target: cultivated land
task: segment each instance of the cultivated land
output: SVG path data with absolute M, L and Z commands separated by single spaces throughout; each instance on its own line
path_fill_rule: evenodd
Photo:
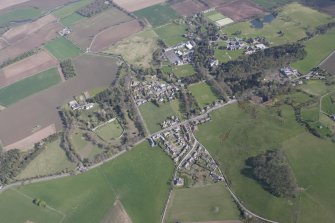
M 261 8 L 255 5 L 249 1 L 247 0 L 238 0 L 230 3 L 224 4 L 216 9 L 224 15 L 234 20 L 235 21 L 240 21 L 258 15 L 263 14 L 265 11 Z
M 183 35 L 187 32 L 186 31 L 187 26 L 185 24 L 181 24 L 172 23 L 165 25 L 158 28 L 154 29 L 155 31 L 158 35 L 164 42 L 167 46 L 171 46 L 176 45 L 176 44 L 187 40 Z
M 58 173 L 66 169 L 70 170 L 75 169 L 75 164 L 70 162 L 67 157 L 63 149 L 59 145 L 60 141 L 59 139 L 47 144 L 45 149 L 32 161 L 29 164 L 17 177 L 17 179 L 24 179 L 39 176 L 46 176 L 46 175 Z
M 329 16 L 319 12 L 315 10 L 301 5 L 297 3 L 293 3 L 283 7 L 278 13 L 277 17 L 270 23 L 265 23 L 263 28 L 259 29 L 254 28 L 250 22 L 242 22 L 227 26 L 224 30 L 225 33 L 232 34 L 238 31 L 242 32 L 241 36 L 250 37 L 263 36 L 274 45 L 278 45 L 291 42 L 294 42 L 306 37 L 306 28 L 313 30 L 318 26 L 329 22 L 333 19 Z M 279 31 L 282 31 L 283 35 L 278 34 Z
M 105 223 L 132 223 L 131 219 L 130 218 L 127 213 L 122 204 L 118 199 L 113 205 L 113 206 L 109 212 L 104 217 L 104 219 L 100 222 Z
M 112 45 L 117 43 L 117 42 L 122 40 L 127 37 L 142 30 L 143 28 L 137 20 L 132 20 L 132 21 L 113 26 L 105 30 L 97 35 L 94 39 L 91 44 L 90 50 L 94 52 L 98 52 L 104 50 Z
M 108 142 L 114 139 L 115 139 L 119 138 L 122 134 L 123 133 L 123 129 L 121 125 L 119 124 L 118 120 L 114 120 L 114 121 L 103 126 L 99 128 L 95 131 L 97 135 L 105 141 Z
M 63 37 L 59 37 L 45 44 L 45 48 L 55 56 L 58 60 L 62 60 L 78 56 L 81 52 L 81 50 L 77 47 L 70 41 Z
M 335 65 L 334 67 L 335 61 L 335 54 L 332 55 L 332 56 L 327 59 L 327 61 L 321 65 L 321 68 L 326 70 L 328 72 L 334 75 L 335 75 Z
M 85 18 L 77 13 L 74 13 L 64 18 L 60 19 L 60 21 L 63 25 L 67 27 L 71 27 L 81 20 Z
M 160 104 L 160 106 L 158 107 L 152 103 L 151 102 L 140 106 L 139 108 L 142 115 L 150 132 L 153 133 L 158 131 L 161 129 L 160 124 L 162 122 L 168 117 L 175 115 L 177 115 L 180 119 L 182 116 L 179 111 L 179 101 L 175 100 L 168 103 Z
M 3 9 L 22 3 L 29 1 L 30 0 L 2 0 L 0 4 L 0 10 Z
M 86 5 L 92 2 L 94 0 L 81 0 L 64 6 L 59 9 L 56 10 L 52 12 L 53 15 L 61 19 L 66 18 L 66 17 L 71 15 L 75 13 L 76 15 L 76 11 Z
M 160 26 L 165 24 L 174 19 L 178 17 L 177 13 L 171 8 L 167 5 L 158 4 L 135 12 L 135 16 L 136 15 L 139 17 L 147 19 L 150 24 L 154 27 Z
M 156 4 L 165 2 L 165 0 L 115 0 L 114 2 L 120 6 L 128 11 L 132 12 L 145 8 L 149 7 Z
M 2 142 L 4 146 L 9 145 L 15 142 L 31 135 L 33 130 L 36 125 L 40 125 L 40 128 L 44 128 L 52 124 L 55 124 L 57 132 L 63 128 L 56 107 L 61 106 L 72 97 L 90 89 L 98 87 L 108 86 L 113 80 L 118 67 L 115 60 L 107 57 L 84 55 L 76 58 L 74 61 L 77 76 L 65 82 L 60 83 L 53 87 L 33 95 L 9 107 L 0 113 L 0 123 L 3 123 L 0 127 L 0 134 Z M 16 117 L 22 117 L 19 119 Z
M 210 86 L 203 82 L 201 83 L 194 84 L 188 87 L 192 95 L 194 96 L 198 103 L 200 107 L 203 107 L 212 103 L 217 100 L 218 100 L 217 96 L 215 95 L 210 87 Z
M 1 88 L 0 89 L 0 104 L 4 106 L 8 106 L 15 103 L 20 100 L 24 98 L 46 89 L 60 82 L 61 80 L 60 76 L 56 68 L 50 69 L 30 77 L 28 77 L 11 85 Z
M 27 8 L 20 8 L 11 10 L 1 15 L 0 16 L 0 27 L 4 27 L 9 26 L 11 22 L 26 21 L 30 21 L 36 19 L 40 16 L 41 16 L 41 11 L 35 8 L 29 7 L 25 7 Z
M 112 53 L 121 55 L 127 62 L 132 64 L 138 66 L 146 68 L 150 67 L 150 64 L 152 60 L 152 56 L 155 50 L 158 48 L 157 43 L 158 37 L 156 33 L 151 29 L 149 29 L 133 35 L 119 42 L 107 50 L 105 51 L 108 53 Z
M 31 56 L 16 63 L 10 65 L 0 70 L 0 87 L 8 86 L 9 85 L 28 77 L 32 76 L 41 72 L 57 66 L 58 62 L 57 60 L 45 51 L 41 51 L 36 54 Z
M 206 2 L 209 8 L 217 7 L 224 4 L 229 2 L 233 0 L 207 0 Z
M 194 0 L 184 0 L 186 1 L 179 2 L 175 4 L 171 5 L 171 9 L 172 8 L 176 11 L 182 16 L 191 16 L 202 11 L 206 10 L 208 8 L 204 4 L 198 1 Z
M 182 189 L 174 189 L 169 205 L 167 222 L 198 222 L 203 221 L 226 220 L 230 220 L 239 219 L 240 214 L 229 192 L 225 187 L 223 183 L 199 187 Z
M 70 39 L 74 41 L 74 43 L 83 49 L 85 49 L 89 47 L 95 35 L 112 26 L 120 24 L 132 20 L 132 18 L 121 11 L 115 8 L 111 8 L 100 13 L 90 18 L 82 20 L 78 22 L 72 27 L 72 31 L 70 35 Z
M 99 222 L 108 214 L 117 198 L 120 200 L 133 223 L 139 223 L 144 222 L 151 223 L 155 223 L 159 222 L 161 213 L 168 194 L 169 185 L 166 183 L 170 180 L 173 170 L 173 165 L 170 159 L 160 150 L 154 150 L 145 143 L 138 146 L 126 154 L 96 169 L 80 175 L 47 182 L 18 187 L 19 193 L 23 193 L 33 198 L 37 197 L 46 201 L 47 204 L 59 211 L 65 215 L 64 223 L 71 222 L 80 222 L 84 223 Z M 32 200 L 13 190 L 8 190 L 0 195 L 0 201 L 1 211 L 1 216 L 5 219 L 4 223 L 14 223 L 36 218 L 49 209 L 39 208 L 35 212 L 29 211 L 35 206 L 32 202 Z M 14 209 L 20 204 L 20 215 L 11 214 L 14 212 L 8 210 Z M 55 222 L 59 222 L 62 216 L 59 217 Z M 17 219 L 18 215 L 22 218 Z M 28 201 L 31 206 L 27 205 Z M 59 215 L 55 214 L 55 218 Z
M 74 1 L 72 0 L 56 0 L 58 1 L 50 0 L 31 0 L 29 1 L 25 1 L 25 2 L 15 6 L 15 8 L 22 7 L 32 7 L 37 8 L 44 12 L 54 9 L 59 6 L 61 6 Z
M 293 67 L 299 70 L 300 73 L 307 74 L 312 68 L 316 67 L 325 59 L 335 50 L 335 29 L 331 29 L 327 33 L 323 35 L 319 35 L 305 42 L 305 48 L 307 52 L 307 56 L 302 60 L 296 62 L 292 64 Z

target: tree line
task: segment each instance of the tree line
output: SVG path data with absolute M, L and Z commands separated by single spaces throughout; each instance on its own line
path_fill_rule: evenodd
M 64 78 L 67 80 L 72 78 L 76 76 L 76 73 L 72 63 L 71 59 L 69 59 L 61 61 L 60 65 L 63 73 L 64 74 Z

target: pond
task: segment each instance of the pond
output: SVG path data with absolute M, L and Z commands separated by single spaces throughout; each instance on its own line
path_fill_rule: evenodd
M 270 23 L 276 18 L 273 14 L 270 14 L 263 16 L 263 18 L 257 18 L 252 20 L 251 23 L 253 27 L 257 29 L 261 29 L 263 28 L 265 23 Z

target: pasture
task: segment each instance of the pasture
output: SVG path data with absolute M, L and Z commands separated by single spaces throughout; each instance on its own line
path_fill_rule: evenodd
M 70 41 L 63 37 L 59 37 L 45 44 L 45 48 L 51 53 L 59 60 L 64 60 L 70 58 L 72 58 L 78 56 L 81 52 L 81 50 Z
M 46 182 L 17 187 L 19 192 L 31 197 L 36 197 L 45 200 L 48 205 L 65 214 L 64 223 L 68 223 L 79 222 L 83 223 L 100 222 L 108 214 L 117 198 L 119 199 L 132 221 L 132 222 L 137 223 L 145 222 L 150 223 L 155 223 L 159 222 L 161 213 L 167 198 L 169 186 L 167 183 L 171 179 L 173 171 L 173 163 L 161 150 L 153 149 L 146 143 L 142 143 L 132 150 L 114 160 L 107 163 L 100 167 L 80 175 L 60 179 Z M 42 213 L 31 212 L 30 209 L 35 207 L 31 199 L 27 198 L 22 195 L 15 197 L 10 200 L 4 198 L 12 196 L 18 192 L 11 190 L 0 194 L 0 201 L 1 207 L 6 205 L 6 208 L 1 208 L 0 211 L 2 218 L 7 220 L 3 223 L 21 223 L 22 221 L 14 219 L 19 216 L 6 211 L 22 205 L 19 215 L 28 220 L 34 216 L 42 216 Z M 26 198 L 26 204 L 25 206 L 20 202 Z M 46 211 L 49 209 L 40 209 L 40 211 Z
M 112 53 L 122 55 L 125 60 L 130 63 L 137 66 L 146 68 L 150 67 L 154 51 L 158 48 L 157 44 L 158 36 L 152 29 L 148 29 L 133 35 L 125 39 L 120 41 L 106 51 L 108 53 Z
M 29 21 L 32 20 L 36 19 L 41 16 L 41 11 L 35 8 L 31 7 L 26 7 L 22 8 L 14 9 L 0 15 L 0 27 L 5 27 L 9 26 L 11 22 Z
M 249 37 L 264 36 L 268 41 L 274 45 L 279 45 L 287 43 L 296 42 L 302 38 L 306 37 L 306 29 L 310 30 L 314 30 L 318 26 L 329 22 L 333 19 L 329 16 L 316 10 L 301 5 L 297 3 L 292 3 L 287 5 L 280 9 L 279 8 L 278 14 L 274 20 L 269 23 L 264 23 L 263 28 L 257 28 L 253 27 L 250 21 L 242 22 L 233 24 L 226 27 L 225 28 L 224 32 L 230 35 L 240 31 L 242 37 Z
M 73 14 L 77 14 L 76 11 L 86 5 L 87 5 L 93 1 L 94 0 L 79 0 L 81 1 L 77 1 L 70 4 L 68 4 L 52 12 L 52 14 L 60 19 L 66 18 L 67 17 Z
M 229 192 L 225 187 L 223 183 L 218 183 L 216 184 L 192 188 L 179 189 L 175 189 L 172 194 L 172 196 L 168 206 L 167 219 L 167 223 L 174 222 L 197 222 L 204 221 L 227 220 L 238 220 L 240 217 L 240 213 Z
M 157 27 L 165 24 L 178 17 L 178 14 L 171 8 L 167 5 L 158 4 L 153 6 L 134 12 L 135 15 L 141 18 L 145 18 L 153 27 Z
M 331 94 L 330 94 L 324 97 L 321 103 L 322 103 L 322 111 L 328 114 L 329 115 L 335 114 L 335 93 Z
M 200 107 L 203 107 L 212 103 L 219 99 L 217 97 L 214 93 L 209 85 L 208 85 L 204 82 L 200 83 L 199 83 L 191 85 L 188 88 L 192 95 L 194 96 L 198 103 Z
M 292 64 L 292 67 L 298 69 L 300 73 L 306 74 L 312 69 L 317 66 L 332 53 L 335 49 L 335 28 L 334 28 L 330 30 L 325 34 L 321 35 L 319 35 L 309 40 L 304 43 L 305 47 L 306 52 L 307 50 L 307 55 L 303 60 L 297 61 Z
M 46 89 L 60 82 L 61 80 L 60 76 L 56 68 L 53 68 L 35 75 L 24 79 L 6 87 L 0 88 L 0 104 L 4 106 L 8 106 L 15 103 L 20 100 L 24 98 Z
M 83 135 L 83 132 L 79 130 L 76 130 L 71 134 L 70 139 L 73 145 L 75 150 L 79 155 L 82 159 L 88 158 L 89 159 L 93 159 L 95 155 L 99 154 L 103 152 L 103 149 L 100 149 L 98 146 L 94 145 L 86 140 Z
M 192 65 L 188 64 L 184 64 L 186 65 L 176 66 L 175 65 L 172 69 L 172 72 L 179 78 L 190 76 L 194 75 L 196 72 Z
M 58 173 L 66 169 L 70 170 L 75 169 L 75 164 L 70 162 L 67 157 L 64 151 L 60 146 L 60 140 L 58 139 L 44 146 L 47 147 L 33 160 L 29 163 L 27 167 L 18 175 L 16 179 L 20 180 L 21 179 L 25 179 L 34 177 L 39 176 L 45 176 L 51 174 Z
M 187 32 L 186 29 L 187 28 L 186 24 L 181 24 L 171 23 L 164 26 L 159 27 L 153 30 L 157 33 L 157 34 L 163 41 L 167 46 L 172 46 L 185 41 L 187 40 L 183 35 Z
M 326 85 L 324 81 L 320 80 L 308 80 L 307 83 L 301 86 L 300 89 L 309 94 L 317 96 L 321 96 L 327 93 L 327 92 L 335 90 L 335 86 L 333 85 Z
M 179 103 L 178 99 L 173 101 L 162 104 L 159 104 L 159 107 L 150 102 L 142 105 L 139 108 L 142 115 L 150 133 L 153 133 L 158 131 L 161 130 L 160 123 L 162 122 L 168 117 L 175 115 L 179 117 L 181 119 L 182 115 L 180 114 L 179 107 Z
M 108 142 L 115 139 L 119 138 L 122 134 L 123 133 L 123 129 L 118 120 L 113 120 L 115 121 L 110 122 L 99 128 L 95 131 L 97 135 L 105 141 Z

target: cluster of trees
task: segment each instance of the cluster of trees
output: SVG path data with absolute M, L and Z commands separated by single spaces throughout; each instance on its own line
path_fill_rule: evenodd
M 67 80 L 76 76 L 76 73 L 72 63 L 71 59 L 67 59 L 67 60 L 62 61 L 60 64 L 62 71 L 64 75 L 64 78 Z
M 268 191 L 272 194 L 279 197 L 295 197 L 298 193 L 298 186 L 292 171 L 286 160 L 285 156 L 282 151 L 278 150 L 270 150 L 266 152 L 257 156 L 248 158 L 245 162 L 246 166 L 242 171 L 243 174 L 256 180 Z
M 33 49 L 35 50 L 31 50 L 24 53 L 12 59 L 9 59 L 4 62 L 0 65 L 0 69 L 1 69 L 7 66 L 16 62 L 24 59 L 35 54 L 40 50 L 38 49 Z
M 45 201 L 38 198 L 34 198 L 36 199 L 33 199 L 32 203 L 33 201 L 33 205 L 34 204 L 40 207 L 46 207 L 47 205 Z
M 0 184 L 6 184 L 12 179 L 20 172 L 22 163 L 23 157 L 19 150 L 15 149 L 9 151 L 0 153 Z
M 77 10 L 77 13 L 85 17 L 90 17 L 95 15 L 103 11 L 104 10 L 109 8 L 113 6 L 112 1 L 110 0 L 96 0 L 91 3 Z
M 180 111 L 188 117 L 191 115 L 198 114 L 198 113 L 200 109 L 198 104 L 196 100 L 193 95 L 188 92 L 184 89 L 181 89 L 179 94 L 180 104 Z

